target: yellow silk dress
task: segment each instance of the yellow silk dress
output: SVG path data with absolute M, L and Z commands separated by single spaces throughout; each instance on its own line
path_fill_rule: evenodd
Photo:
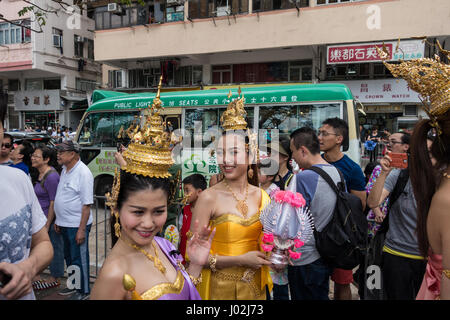
M 199 294 L 203 300 L 266 300 L 266 294 L 265 287 L 266 284 L 271 292 L 273 286 L 268 267 L 264 266 L 259 269 L 251 269 L 244 267 L 234 267 L 219 269 L 214 273 L 208 268 L 203 269 L 202 274 L 203 282 L 197 286 Z M 211 250 L 211 254 L 216 254 L 220 256 L 238 256 L 250 251 L 261 251 L 262 225 L 259 219 L 261 212 L 270 201 L 268 194 L 261 188 L 261 203 L 257 213 L 247 219 L 238 216 L 233 214 L 225 214 L 215 219 L 210 221 L 210 225 L 216 228 L 216 232 L 212 242 Z

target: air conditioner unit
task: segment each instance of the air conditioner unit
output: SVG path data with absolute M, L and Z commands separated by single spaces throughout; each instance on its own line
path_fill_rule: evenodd
M 54 34 L 53 35 L 53 46 L 59 48 L 61 48 L 62 44 L 62 39 L 60 35 Z
M 78 42 L 83 42 L 83 37 L 76 35 L 75 37 L 75 41 Z
M 182 0 L 166 0 L 167 5 L 170 5 L 181 4 L 185 2 Z
M 122 11 L 121 6 L 116 3 L 108 3 L 108 12 L 118 13 Z

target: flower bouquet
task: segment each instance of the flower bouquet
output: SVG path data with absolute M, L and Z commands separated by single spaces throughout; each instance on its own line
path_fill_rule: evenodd
M 306 206 L 306 202 L 301 194 L 297 192 L 287 191 L 277 191 L 274 195 L 273 199 L 270 204 L 265 207 L 260 216 L 260 220 L 263 226 L 263 231 L 262 248 L 265 252 L 269 253 L 271 262 L 278 268 L 283 268 L 289 263 L 289 259 L 297 260 L 301 257 L 301 253 L 294 250 L 303 246 L 310 238 L 313 234 L 313 220 L 308 208 Z

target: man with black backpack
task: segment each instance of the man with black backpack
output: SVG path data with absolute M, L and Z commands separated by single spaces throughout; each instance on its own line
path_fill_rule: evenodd
M 416 203 L 409 176 L 408 169 L 394 169 L 391 165 L 393 155 L 389 152 L 380 162 L 382 170 L 375 182 L 368 196 L 367 203 L 370 208 L 378 207 L 389 195 L 388 214 L 376 235 L 385 234 L 384 242 L 381 259 L 381 268 L 383 291 L 387 300 L 414 300 L 420 287 L 425 272 L 426 260 L 420 255 L 416 232 L 417 210 Z M 409 135 L 402 133 L 395 133 L 389 137 L 388 151 L 393 151 L 397 154 L 404 152 L 409 149 Z
M 329 279 L 332 269 L 324 260 L 317 249 L 315 239 L 311 238 L 301 249 L 302 254 L 301 259 L 294 261 L 294 266 L 288 265 L 288 277 L 290 288 L 291 300 L 328 300 L 329 288 Z M 332 189 L 324 179 L 317 173 L 311 170 L 305 170 L 298 173 L 296 177 L 297 191 L 302 194 L 314 220 L 315 229 L 320 232 L 331 221 L 336 204 L 336 196 Z M 304 127 L 294 131 L 291 135 L 290 146 L 292 153 L 292 157 L 300 167 L 305 169 L 313 167 L 319 167 L 327 173 L 336 184 L 341 180 L 337 169 L 329 164 L 321 157 L 319 142 L 317 136 L 312 128 Z
M 328 118 L 323 122 L 319 132 L 318 137 L 320 144 L 320 150 L 324 152 L 322 155 L 326 161 L 341 171 L 345 179 L 347 191 L 360 199 L 362 207 L 361 211 L 353 213 L 362 215 L 366 203 L 365 182 L 365 176 L 360 166 L 343 153 L 348 145 L 349 141 L 348 132 L 348 124 L 343 120 L 339 118 Z M 334 268 L 331 279 L 335 282 L 334 293 L 334 300 L 352 300 L 352 295 L 350 285 L 353 281 L 353 271 L 340 268 Z

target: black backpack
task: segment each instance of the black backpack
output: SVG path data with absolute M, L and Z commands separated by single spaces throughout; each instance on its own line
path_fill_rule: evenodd
M 316 229 L 314 232 L 316 247 L 322 258 L 330 267 L 351 270 L 360 264 L 365 251 L 367 232 L 367 223 L 366 218 L 363 213 L 361 200 L 357 196 L 345 191 L 345 180 L 341 172 L 336 168 L 338 170 L 341 180 L 338 187 L 327 173 L 322 169 L 313 165 L 310 169 L 320 175 L 330 186 L 336 194 L 337 198 L 335 208 L 330 222 L 319 233 Z

